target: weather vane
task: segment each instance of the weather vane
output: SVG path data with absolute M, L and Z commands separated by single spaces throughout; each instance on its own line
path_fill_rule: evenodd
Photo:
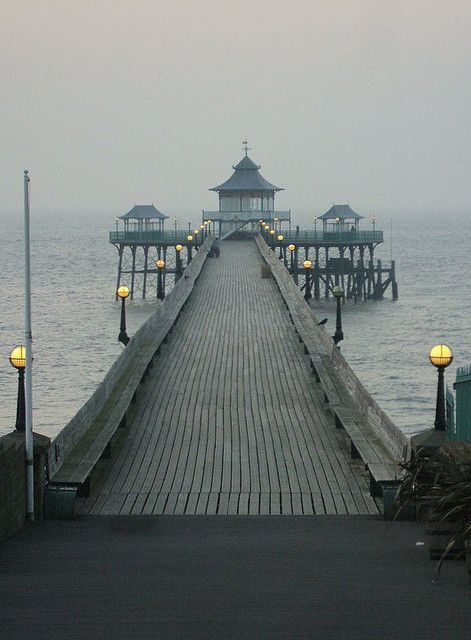
M 252 149 L 247 146 L 248 144 L 248 140 L 246 139 L 242 141 L 243 147 L 244 152 L 245 150 L 245 154 L 247 157 L 248 153 L 248 150 L 250 150 Z

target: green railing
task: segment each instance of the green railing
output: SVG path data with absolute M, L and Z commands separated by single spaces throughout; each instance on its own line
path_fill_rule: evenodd
M 204 210 L 203 215 L 204 219 L 218 221 L 234 221 L 257 222 L 262 219 L 267 222 L 276 220 L 287 221 L 290 219 L 290 210 L 282 210 L 278 211 L 274 210 L 268 211 L 257 210 L 247 211 L 208 211 Z
M 383 242 L 383 230 L 367 231 L 317 231 L 313 230 L 305 231 L 301 230 L 297 233 L 292 231 L 290 232 L 283 229 L 279 232 L 284 236 L 283 244 L 287 243 L 300 244 L 304 243 L 315 244 L 331 244 L 335 245 L 344 244 L 375 243 L 379 243 Z
M 152 230 L 134 231 L 125 231 L 121 230 L 115 231 L 111 231 L 109 237 L 109 241 L 116 244 L 123 243 L 164 244 L 180 243 L 181 244 L 188 244 L 187 238 L 190 233 L 193 237 L 193 244 L 201 244 L 201 234 L 195 235 L 193 231 L 184 230 L 173 231 L 169 231 L 161 232 Z
M 471 365 L 458 368 L 454 385 L 456 392 L 456 416 L 454 434 L 454 439 L 458 440 L 471 441 Z

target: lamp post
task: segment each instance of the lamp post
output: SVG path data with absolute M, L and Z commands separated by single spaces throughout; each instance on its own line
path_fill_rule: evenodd
M 314 216 L 314 226 L 315 236 L 315 240 L 317 240 L 317 220 L 318 220 L 317 216 Z
M 15 428 L 16 430 L 24 432 L 26 427 L 25 395 L 25 378 L 26 356 L 26 349 L 24 345 L 18 345 L 10 353 L 9 359 L 11 366 L 18 370 L 18 385 L 17 404 Z
M 188 265 L 192 260 L 192 247 L 193 235 L 189 234 L 187 237 L 188 245 Z
M 128 297 L 130 292 L 128 286 L 123 285 L 118 288 L 117 293 L 118 297 L 121 298 L 122 304 L 121 309 L 121 313 L 120 332 L 117 340 L 126 346 L 130 339 L 126 331 L 126 325 L 125 302 L 126 298 Z
M 269 234 L 270 232 L 270 243 L 273 248 L 274 244 L 275 229 L 270 229 Z
M 205 235 L 205 230 L 206 228 L 204 224 L 201 224 L 200 227 L 202 236 L 202 240 L 201 240 L 203 244 L 203 240 L 206 234 Z
M 282 260 L 283 258 L 282 242 L 284 239 L 284 235 L 282 234 L 278 234 L 277 239 L 279 243 L 279 259 Z
M 312 296 L 311 295 L 310 270 L 312 267 L 312 261 L 307 259 L 303 263 L 303 267 L 305 271 L 305 289 L 304 298 L 305 300 L 309 300 Z
M 274 231 L 276 232 L 278 225 L 278 219 L 279 221 L 278 217 L 274 217 L 273 219 L 274 223 Z
M 158 259 L 155 263 L 158 271 L 157 288 L 157 297 L 159 300 L 163 300 L 165 296 L 163 284 L 163 272 L 166 262 L 162 259 Z
M 288 245 L 288 249 L 290 252 L 290 268 L 292 274 L 294 270 L 294 253 L 296 250 L 296 245 L 294 244 L 290 244 Z
M 372 221 L 373 235 L 373 239 L 374 241 L 375 228 L 376 220 L 375 216 L 372 216 Z
M 175 217 L 174 220 L 174 235 L 176 239 L 177 233 L 177 224 L 179 221 L 177 217 Z
M 451 348 L 444 344 L 438 344 L 432 348 L 429 354 L 430 362 L 438 369 L 438 379 L 436 405 L 436 409 L 434 427 L 436 431 L 446 431 L 446 415 L 445 398 L 444 375 L 444 371 L 452 362 L 454 357 Z
M 336 286 L 333 290 L 333 294 L 336 299 L 337 306 L 336 315 L 336 330 L 333 338 L 335 346 L 344 339 L 342 327 L 341 308 L 341 301 L 344 295 L 344 291 L 342 287 Z
M 199 229 L 194 229 L 193 232 L 194 240 L 195 244 L 195 248 L 199 247 L 198 246 L 198 239 Z
M 183 245 L 179 244 L 178 243 L 175 247 L 176 255 L 176 261 L 175 278 L 175 282 L 178 282 L 182 274 L 183 269 L 182 268 L 181 256 L 181 252 L 183 249 Z

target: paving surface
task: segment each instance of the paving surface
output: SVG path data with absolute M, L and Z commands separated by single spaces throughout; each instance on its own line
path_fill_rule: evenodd
M 82 505 L 82 513 L 107 514 L 377 514 L 376 504 L 369 496 L 367 480 L 361 463 L 351 460 L 344 436 L 336 430 L 310 371 L 274 280 L 261 278 L 261 258 L 254 242 L 229 242 L 222 242 L 220 259 L 208 260 L 180 320 L 158 359 L 139 401 L 138 409 L 127 439 L 104 486 Z
M 10 640 L 67 640 L 100 638 L 126 640 L 268 639 L 371 640 L 468 640 L 471 636 L 471 588 L 467 582 L 464 562 L 447 562 L 439 579 L 434 575 L 435 562 L 428 560 L 424 548 L 415 544 L 423 538 L 422 529 L 412 522 L 386 522 L 375 516 L 211 516 L 89 517 L 81 521 L 43 522 L 0 545 L 0 637 Z

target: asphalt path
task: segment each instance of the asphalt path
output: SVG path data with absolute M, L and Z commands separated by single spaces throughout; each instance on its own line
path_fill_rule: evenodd
M 36 640 L 113 639 L 282 639 L 287 638 L 404 640 L 471 639 L 471 592 L 464 562 L 447 561 L 439 578 L 435 574 L 436 563 L 427 559 L 422 527 L 413 522 L 388 522 L 373 516 L 98 516 L 74 521 L 46 521 L 32 525 L 0 545 L 0 638 L 10 640 L 32 638 Z

